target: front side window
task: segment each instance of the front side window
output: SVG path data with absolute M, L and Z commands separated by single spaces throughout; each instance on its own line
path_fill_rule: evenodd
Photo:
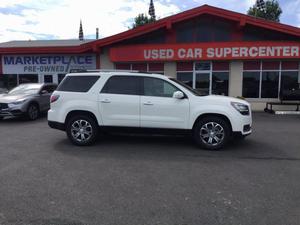
M 58 91 L 73 92 L 88 92 L 90 89 L 96 82 L 100 77 L 98 76 L 91 76 L 85 75 L 83 76 L 69 76 L 64 79 L 60 84 L 57 89 Z
M 113 76 L 107 81 L 102 90 L 101 93 L 117 94 L 132 95 L 139 95 L 140 85 L 140 79 L 139 77 L 129 76 Z
M 173 97 L 174 92 L 178 91 L 178 89 L 176 87 L 169 83 L 163 80 L 155 78 L 144 78 L 143 87 L 143 95 L 147 96 L 164 97 Z

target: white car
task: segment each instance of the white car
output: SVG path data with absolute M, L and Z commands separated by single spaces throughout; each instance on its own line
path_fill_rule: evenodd
M 201 96 L 196 91 L 176 80 L 163 75 L 120 71 L 99 71 L 95 72 L 87 71 L 87 72 L 68 74 L 51 97 L 51 108 L 48 112 L 48 123 L 50 127 L 65 131 L 71 142 L 77 145 L 89 145 L 95 142 L 99 131 L 135 132 L 170 133 L 180 133 L 191 134 L 198 145 L 206 149 L 216 150 L 221 148 L 234 136 L 244 137 L 251 134 L 252 120 L 250 104 L 242 99 L 214 95 L 206 96 Z

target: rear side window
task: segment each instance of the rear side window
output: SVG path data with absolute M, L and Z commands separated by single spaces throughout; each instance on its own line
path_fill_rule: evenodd
M 140 80 L 142 80 L 138 77 L 130 76 L 113 76 L 107 81 L 102 90 L 101 93 L 119 94 L 132 95 L 139 95 L 140 91 Z
M 86 75 L 88 76 L 69 76 L 65 77 L 58 87 L 57 89 L 58 91 L 73 92 L 88 92 L 92 86 L 93 86 L 100 77 L 101 76 L 90 76 Z

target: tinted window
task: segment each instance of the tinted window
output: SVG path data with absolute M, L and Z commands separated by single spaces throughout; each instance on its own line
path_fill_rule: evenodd
M 144 78 L 144 93 L 142 93 L 146 96 L 166 97 L 173 97 L 174 92 L 178 91 L 178 89 L 176 87 L 169 83 L 163 80 L 155 78 Z
M 90 76 L 87 75 L 83 76 L 69 76 L 64 79 L 58 87 L 57 89 L 58 91 L 75 92 L 86 92 L 90 90 L 90 89 L 96 82 L 99 78 L 99 76 Z
M 133 95 L 139 95 L 140 79 L 139 77 L 129 76 L 113 76 L 107 81 L 101 92 L 102 93 L 118 94 Z

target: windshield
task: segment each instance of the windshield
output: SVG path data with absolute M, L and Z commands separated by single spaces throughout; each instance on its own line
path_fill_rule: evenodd
M 174 78 L 168 78 L 171 80 L 175 82 L 192 93 L 193 94 L 197 96 L 204 96 L 207 95 L 203 93 L 203 94 L 194 89 L 182 82 Z
M 16 95 L 33 94 L 37 94 L 39 91 L 41 87 L 41 85 L 39 84 L 23 84 L 25 85 L 21 85 L 11 90 L 8 94 L 12 95 Z

